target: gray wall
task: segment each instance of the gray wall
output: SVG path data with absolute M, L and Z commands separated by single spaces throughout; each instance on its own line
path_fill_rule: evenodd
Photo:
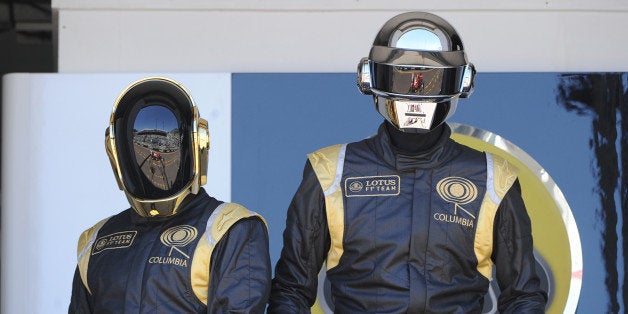
M 402 11 L 420 10 L 435 13 L 450 21 L 461 34 L 470 58 L 480 72 L 518 72 L 625 71 L 628 67 L 628 56 L 617 51 L 626 51 L 628 47 L 622 30 L 628 29 L 628 2 L 615 0 L 492 0 L 476 1 L 434 0 L 422 1 L 402 0 L 384 1 L 376 0 L 348 1 L 242 0 L 238 1 L 158 0 L 114 1 L 90 0 L 52 0 L 52 6 L 58 13 L 58 72 L 174 71 L 237 72 L 354 72 L 360 58 L 366 55 L 377 30 L 389 18 Z

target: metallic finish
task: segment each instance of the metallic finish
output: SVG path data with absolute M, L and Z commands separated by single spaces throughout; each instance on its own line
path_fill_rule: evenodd
M 474 84 L 476 72 L 476 70 L 473 64 L 469 63 L 466 67 L 467 67 L 463 75 L 462 82 L 462 86 L 461 91 L 459 97 L 462 98 L 467 98 L 473 93 L 474 89 Z
M 464 51 L 428 51 L 410 50 L 393 47 L 373 46 L 368 57 L 374 62 L 395 65 L 404 65 L 411 66 L 411 65 L 427 67 L 454 67 L 463 66 L 468 63 Z
M 580 238 L 576 222 L 569 206 L 563 194 L 557 185 L 545 170 L 535 160 L 519 147 L 498 135 L 491 132 L 470 126 L 456 123 L 449 123 L 453 133 L 456 133 L 476 138 L 488 143 L 502 150 L 515 157 L 525 165 L 533 173 L 534 173 L 552 197 L 558 207 L 568 235 L 571 255 L 571 269 L 572 273 L 582 272 L 583 266 L 583 259 Z M 582 283 L 581 279 L 572 277 L 570 282 L 569 293 L 564 310 L 565 313 L 574 313 L 576 310 Z
M 467 70 L 467 66 L 443 68 L 415 67 L 399 66 L 384 64 L 374 63 L 371 69 L 373 74 L 372 87 L 372 92 L 383 96 L 394 97 L 400 97 L 406 99 L 442 99 L 455 97 L 461 93 L 463 89 L 462 83 L 464 75 Z
M 372 95 L 371 88 L 372 90 L 371 77 L 371 61 L 366 58 L 362 58 L 358 65 L 357 74 L 358 72 L 357 81 L 357 85 L 361 93 L 367 95 Z
M 467 60 L 461 39 L 453 26 L 443 19 L 433 14 L 422 12 L 409 12 L 395 16 L 384 24 L 375 38 L 368 58 L 362 58 L 358 65 L 357 74 L 357 85 L 362 94 L 380 96 L 374 98 L 377 109 L 384 118 L 404 132 L 421 133 L 432 130 L 455 112 L 457 99 L 470 97 L 474 87 L 475 69 Z M 428 129 L 404 128 L 388 113 L 388 109 L 381 107 L 387 103 L 378 98 L 407 101 L 449 103 L 448 107 L 438 107 L 449 111 L 432 121 Z
M 454 113 L 457 106 L 458 98 L 446 98 L 437 102 L 436 111 L 430 129 L 406 128 L 398 121 L 397 114 L 396 103 L 400 100 L 407 103 L 411 101 L 405 100 L 401 97 L 390 98 L 375 94 L 373 97 L 378 111 L 384 118 L 399 130 L 408 133 L 425 133 L 429 132 L 442 123 Z M 422 101 L 412 100 L 416 103 L 420 103 Z
M 109 125 L 105 133 L 105 145 L 119 188 L 124 191 L 131 206 L 139 215 L 147 217 L 168 216 L 175 214 L 179 206 L 185 197 L 190 194 L 196 194 L 206 181 L 207 161 L 209 146 L 209 133 L 207 127 L 207 121 L 199 117 L 198 110 L 193 101 L 189 92 L 177 82 L 163 77 L 149 77 L 137 81 L 128 86 L 120 95 L 114 104 Z M 125 174 L 122 169 L 119 148 L 116 143 L 116 109 L 128 99 L 124 98 L 133 93 L 154 92 L 152 84 L 176 92 L 176 97 L 184 97 L 180 105 L 188 104 L 191 114 L 191 134 L 186 136 L 190 136 L 191 161 L 191 179 L 180 188 L 169 190 L 167 194 L 152 199 L 144 195 L 139 195 L 129 187 L 125 181 Z M 156 147 L 149 145 L 152 153 L 146 158 L 152 158 L 158 164 L 166 164 L 175 160 L 165 160 L 164 155 L 156 151 Z M 139 166 L 143 162 L 137 160 Z M 145 140 L 142 144 L 147 145 Z
M 186 168 L 184 164 L 189 161 L 182 159 L 182 155 L 186 149 L 186 134 L 181 134 L 183 130 L 179 129 L 179 122 L 173 111 L 159 104 L 151 103 L 150 105 L 139 109 L 133 123 L 133 133 L 128 135 L 132 138 L 133 164 L 132 168 L 137 169 L 148 185 L 158 193 L 168 195 L 181 189 L 181 184 L 188 183 L 177 180 L 177 175 Z M 129 192 L 139 197 L 146 198 L 153 196 L 138 188 L 141 185 L 135 184 L 126 186 Z
M 210 135 L 208 131 L 208 122 L 204 119 L 200 118 L 194 122 L 197 124 L 195 128 L 198 130 L 194 135 L 196 136 L 195 142 L 198 142 L 198 146 L 200 159 L 200 185 L 202 186 L 207 183 L 208 161 L 208 154 L 210 147 Z M 194 107 L 194 115 L 199 117 L 198 108 Z
M 454 27 L 441 17 L 425 12 L 406 12 L 398 15 L 392 18 L 384 24 L 376 36 L 372 46 L 380 46 L 397 47 L 399 42 L 403 35 L 412 30 L 421 29 L 429 30 L 438 37 L 443 51 L 449 51 L 464 50 L 461 38 L 458 35 Z

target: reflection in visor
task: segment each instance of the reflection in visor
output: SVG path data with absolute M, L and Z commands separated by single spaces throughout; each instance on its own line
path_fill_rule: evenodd
M 163 191 L 181 188 L 174 186 L 181 166 L 181 155 L 182 135 L 179 129 L 178 122 L 172 111 L 165 107 L 157 105 L 152 105 L 143 108 L 139 111 L 133 125 L 133 133 L 132 138 L 135 161 L 145 179 L 141 181 L 150 183 L 154 187 L 149 187 L 149 190 L 157 189 Z
M 460 94 L 462 78 L 465 70 L 465 66 L 457 67 L 431 68 L 393 65 L 387 64 L 373 63 L 373 76 L 376 79 L 373 83 L 373 91 L 381 93 L 421 98 L 430 97 L 434 98 L 453 97 Z
M 398 48 L 419 50 L 424 51 L 443 51 L 441 40 L 438 35 L 430 30 L 421 28 L 412 29 L 402 34 L 394 45 L 394 47 Z

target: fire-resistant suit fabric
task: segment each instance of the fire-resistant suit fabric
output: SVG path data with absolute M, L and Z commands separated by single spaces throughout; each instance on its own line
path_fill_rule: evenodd
M 269 306 L 269 313 L 308 313 L 317 296 L 317 279 L 322 266 L 326 264 L 335 313 L 480 313 L 491 281 L 493 264 L 500 288 L 499 309 L 502 313 L 544 313 L 547 297 L 536 274 L 530 221 L 523 202 L 515 169 L 503 159 L 459 144 L 449 138 L 451 132 L 448 126 L 436 145 L 420 155 L 408 156 L 396 152 L 391 146 L 388 133 L 383 123 L 377 135 L 359 142 L 329 147 L 310 154 L 304 170 L 303 179 L 288 209 L 283 249 L 275 270 Z
M 161 218 L 148 218 L 139 216 L 133 209 L 128 209 L 103 221 L 84 232 L 79 243 L 79 263 L 75 273 L 69 313 L 263 313 L 269 296 L 271 274 L 267 228 L 261 216 L 233 203 L 223 203 L 210 196 L 201 188 L 191 201 L 185 200 L 181 211 L 173 216 Z

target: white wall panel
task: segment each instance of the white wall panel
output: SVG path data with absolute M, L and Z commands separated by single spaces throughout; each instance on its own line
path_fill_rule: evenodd
M 73 273 L 76 266 L 76 246 L 80 233 L 102 219 L 119 212 L 129 207 L 123 192 L 118 189 L 104 146 L 104 136 L 114 102 L 121 91 L 132 82 L 148 75 L 144 74 L 13 74 L 3 77 L 2 155 L 2 222 L 1 313 L 67 313 L 70 297 Z M 209 194 L 229 202 L 231 194 L 231 87 L 230 74 L 167 74 L 187 88 L 195 99 L 202 117 L 207 119 L 211 138 L 210 160 L 208 174 L 210 179 L 205 187 Z
M 628 2 L 614 0 L 588 1 L 497 1 L 421 1 L 419 6 L 416 1 L 290 1 L 286 0 L 258 1 L 133 1 L 57 0 L 52 2 L 58 13 L 58 64 L 60 72 L 124 71 L 285 72 L 354 72 L 360 58 L 367 55 L 376 32 L 386 20 L 398 13 L 410 10 L 426 10 L 440 15 L 452 23 L 461 34 L 469 55 L 480 71 L 488 72 L 551 71 L 628 71 L 628 55 L 617 52 L 628 48 L 621 31 L 628 28 Z

